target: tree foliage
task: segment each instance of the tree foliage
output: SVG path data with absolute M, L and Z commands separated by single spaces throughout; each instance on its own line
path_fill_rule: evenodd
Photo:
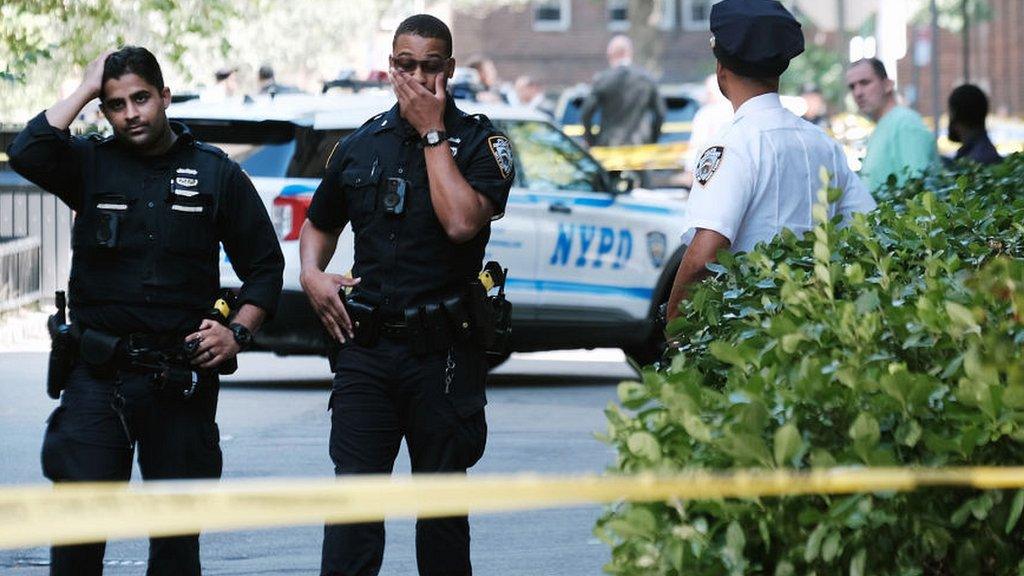
M 877 210 L 840 229 L 820 205 L 815 208 L 816 228 L 801 238 L 788 232 L 742 256 L 722 252 L 713 277 L 694 288 L 681 316 L 668 328 L 684 342 L 668 367 L 644 370 L 642 381 L 619 385 L 620 406 L 609 406 L 607 439 L 618 451 L 617 471 L 628 472 L 745 467 L 806 469 L 839 466 L 1012 465 L 1024 459 L 1024 232 L 1019 216 L 1024 207 L 1018 184 L 1024 176 L 1024 156 L 1018 155 L 993 168 L 964 167 L 960 172 L 887 190 Z M 1024 491 L 932 490 L 914 492 L 616 505 L 607 511 L 595 531 L 613 547 L 608 573 L 626 575 L 810 574 L 891 575 L 1016 574 L 1024 570 Z

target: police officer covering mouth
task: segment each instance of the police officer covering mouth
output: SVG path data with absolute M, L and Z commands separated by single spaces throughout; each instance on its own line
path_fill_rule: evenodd
M 713 5 L 710 18 L 712 50 L 717 60 L 716 74 L 719 86 L 736 111 L 732 120 L 701 153 L 694 169 L 694 184 L 689 197 L 683 230 L 692 235 L 676 276 L 667 306 L 668 321 L 679 315 L 679 303 L 686 297 L 688 286 L 708 276 L 707 263 L 714 262 L 720 249 L 746 253 L 758 243 L 770 240 L 786 227 L 799 235 L 813 227 L 812 208 L 823 185 L 818 174 L 823 166 L 830 176 L 829 186 L 843 191 L 839 199 L 828 207 L 829 217 L 873 210 L 876 204 L 848 165 L 842 148 L 819 128 L 784 109 L 778 96 L 779 77 L 788 67 L 790 61 L 804 51 L 804 36 L 798 21 L 777 0 L 724 0 Z
M 502 216 L 515 171 L 510 142 L 484 117 L 464 114 L 445 91 L 455 68 L 451 34 L 446 24 L 429 15 L 415 15 L 402 22 L 394 34 L 390 76 L 398 102 L 391 110 L 374 117 L 338 145 L 328 161 L 326 174 L 315 193 L 301 235 L 302 285 L 326 329 L 342 346 L 333 357 L 335 374 L 329 405 L 332 411 L 330 454 L 337 475 L 391 473 L 402 437 L 406 439 L 413 473 L 463 473 L 482 457 L 486 436 L 484 383 L 486 367 L 468 288 L 480 270 L 492 220 Z M 377 575 L 383 559 L 384 523 L 325 527 L 321 573 L 327 575 Z M 420 575 L 471 575 L 468 518 L 419 519 L 416 530 L 417 559 Z M 344 226 L 351 225 L 355 237 L 353 279 L 324 273 Z M 342 287 L 354 288 L 347 298 L 338 297 Z
M 282 285 L 283 257 L 265 207 L 245 173 L 219 149 L 196 141 L 184 125 L 169 121 L 165 111 L 172 100 L 157 61 L 147 49 L 131 46 L 103 53 L 88 65 L 78 90 L 32 119 L 7 149 L 13 169 L 62 200 L 76 212 L 72 236 L 73 257 L 69 284 L 71 316 L 75 347 L 60 403 L 49 419 L 41 457 L 45 476 L 56 482 L 129 480 L 136 446 L 143 479 L 219 478 L 222 462 L 215 416 L 218 392 L 217 368 L 243 350 L 265 317 L 275 310 Z M 200 574 L 198 535 L 150 539 L 149 576 Z M 101 575 L 105 544 L 55 547 L 51 551 L 51 574 Z M 219 247 L 221 243 L 242 283 L 230 327 L 207 317 L 219 294 Z M 115 134 L 110 137 L 72 137 L 67 129 L 82 108 L 96 96 Z

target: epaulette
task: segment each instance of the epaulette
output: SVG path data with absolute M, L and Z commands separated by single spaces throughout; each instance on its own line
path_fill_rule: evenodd
M 91 132 L 86 137 L 87 139 L 98 144 L 104 144 L 114 141 L 114 135 L 105 136 L 102 134 L 95 132 Z
M 215 155 L 224 158 L 228 157 L 227 153 L 221 149 L 215 146 L 199 141 L 194 141 L 193 145 L 195 149 L 204 151 Z

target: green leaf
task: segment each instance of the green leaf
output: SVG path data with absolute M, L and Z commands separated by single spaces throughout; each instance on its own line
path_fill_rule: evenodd
M 823 523 L 817 525 L 808 538 L 804 550 L 804 561 L 810 563 L 816 560 L 819 556 L 821 549 L 822 542 L 828 531 L 828 527 Z
M 1010 510 L 1004 530 L 1006 534 L 1009 534 L 1017 524 L 1024 509 L 1024 490 L 1018 490 L 1015 494 L 1010 507 Z
M 865 412 L 861 412 L 849 429 L 849 434 L 850 438 L 857 442 L 864 442 L 868 447 L 876 445 L 880 438 L 880 428 L 878 423 L 873 416 Z
M 661 460 L 661 449 L 658 440 L 650 433 L 641 431 L 630 434 L 627 441 L 627 446 L 630 452 L 638 456 L 654 462 Z
M 919 423 L 915 420 L 909 420 L 900 424 L 895 433 L 895 439 L 901 444 L 908 447 L 914 447 L 920 440 L 923 433 L 923 429 Z
M 865 572 L 867 556 L 866 549 L 862 548 L 856 552 L 852 558 L 850 564 L 850 576 L 864 576 Z
M 698 441 L 706 443 L 712 441 L 712 431 L 703 421 L 700 416 L 694 413 L 688 413 L 683 416 L 682 422 L 684 428 L 689 435 Z
M 619 400 L 625 407 L 632 409 L 637 409 L 643 406 L 650 398 L 647 389 L 643 384 L 633 381 L 624 381 L 618 385 L 617 391 Z
M 801 450 L 803 444 L 803 440 L 797 427 L 793 422 L 789 422 L 775 431 L 773 444 L 775 463 L 780 466 L 791 464 L 790 460 Z
M 831 532 L 822 544 L 821 553 L 822 560 L 827 563 L 831 563 L 838 555 L 840 548 L 840 532 Z
M 746 366 L 747 362 L 737 348 L 724 342 L 717 341 L 710 344 L 709 351 L 713 356 L 723 362 L 742 368 Z

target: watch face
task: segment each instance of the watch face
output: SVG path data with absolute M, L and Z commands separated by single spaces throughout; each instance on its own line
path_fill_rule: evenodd
M 434 145 L 440 142 L 440 135 L 437 131 L 432 131 L 427 133 L 426 138 L 428 144 Z

